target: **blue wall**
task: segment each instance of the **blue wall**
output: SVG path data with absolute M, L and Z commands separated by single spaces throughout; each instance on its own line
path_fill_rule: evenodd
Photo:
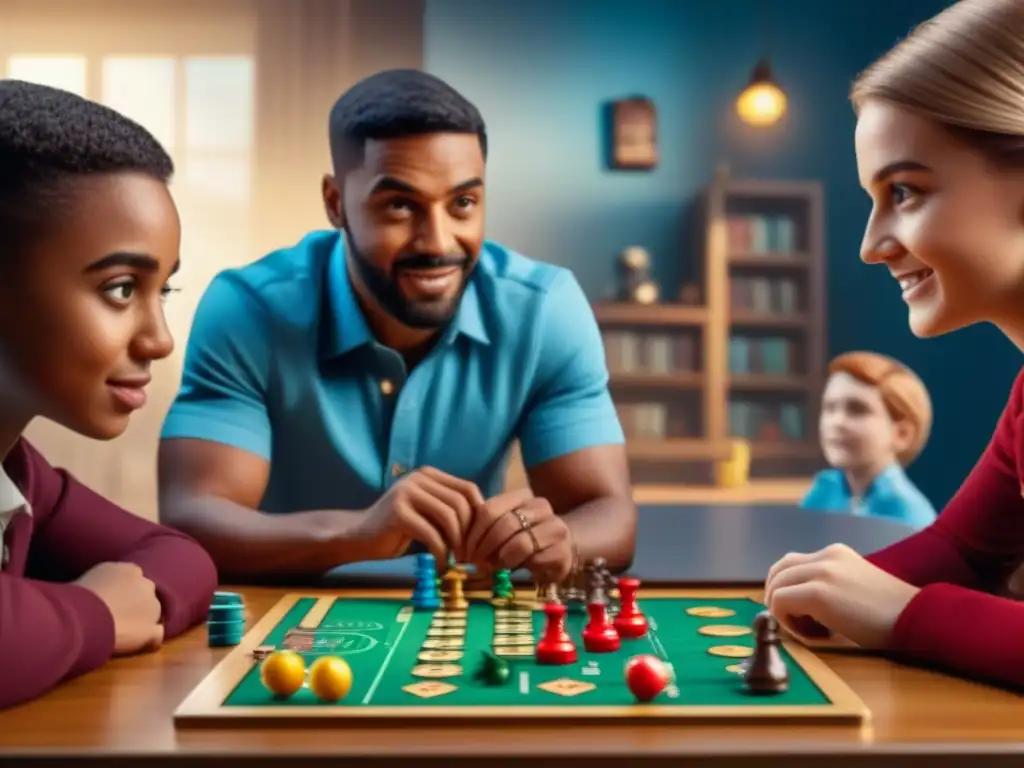
M 717 157 L 727 157 L 735 175 L 774 178 L 816 178 L 826 187 L 830 353 L 864 347 L 895 355 L 917 369 L 932 391 L 938 417 L 931 443 L 911 474 L 936 504 L 944 504 L 985 446 L 1020 362 L 1019 353 L 992 328 L 975 328 L 937 340 L 921 341 L 911 335 L 898 289 L 884 268 L 861 265 L 857 253 L 870 203 L 858 185 L 852 144 L 854 120 L 846 95 L 854 75 L 916 24 L 947 5 L 943 0 L 773 1 L 770 50 L 777 77 L 788 91 L 791 113 L 782 128 L 762 135 L 739 129 L 731 115 L 732 99 L 743 86 L 761 47 L 759 16 L 763 3 L 747 0 L 428 0 L 425 39 L 426 68 L 453 84 L 478 105 L 487 120 L 493 148 L 489 165 L 488 235 L 534 257 L 572 267 L 592 299 L 601 298 L 613 282 L 615 257 L 625 246 L 642 245 L 652 252 L 658 281 L 671 288 L 693 255 L 682 236 L 687 206 L 712 175 Z M 661 163 L 654 173 L 612 173 L 603 169 L 599 113 L 602 102 L 635 94 L 651 96 L 660 111 Z

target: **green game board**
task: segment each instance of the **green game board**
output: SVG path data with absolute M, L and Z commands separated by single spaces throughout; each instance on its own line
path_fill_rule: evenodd
M 747 598 L 651 589 L 643 592 L 639 603 L 651 626 L 646 638 L 624 640 L 618 653 L 589 654 L 579 635 L 587 620 L 586 612 L 570 610 L 566 628 L 577 641 L 578 663 L 564 666 L 538 665 L 531 655 L 506 657 L 513 669 L 509 682 L 495 687 L 473 678 L 485 651 L 492 650 L 495 620 L 499 611 L 486 596 L 471 596 L 464 629 L 444 629 L 450 636 L 432 638 L 441 619 L 429 611 L 415 612 L 405 596 L 287 596 L 265 617 L 190 696 L 175 715 L 179 722 L 260 718 L 319 718 L 424 716 L 482 718 L 492 717 L 569 716 L 584 718 L 623 717 L 719 719 L 780 718 L 863 721 L 867 715 L 863 703 L 807 648 L 787 646 L 784 652 L 791 677 L 787 692 L 760 697 L 747 692 L 735 667 L 743 659 L 712 655 L 708 650 L 717 646 L 753 646 L 753 634 L 737 637 L 706 636 L 698 630 L 709 625 L 749 626 L 763 606 Z M 283 702 L 264 688 L 251 652 L 259 646 L 281 647 L 287 631 L 301 625 L 317 628 L 317 647 L 303 654 L 309 661 L 324 653 L 342 656 L 352 668 L 353 682 L 350 693 L 338 703 L 323 703 L 306 687 Z M 636 654 L 654 654 L 672 665 L 676 680 L 650 704 L 638 704 L 624 682 L 625 661 Z M 455 675 L 424 679 L 413 674 L 414 667 L 424 665 L 461 666 Z M 717 619 L 690 615 L 687 609 L 701 606 L 732 610 L 734 615 Z M 428 644 L 434 647 L 458 658 L 427 662 L 418 658 Z M 538 610 L 520 616 L 533 625 L 534 639 L 542 633 L 545 614 Z M 542 687 L 555 681 L 563 681 L 555 692 Z

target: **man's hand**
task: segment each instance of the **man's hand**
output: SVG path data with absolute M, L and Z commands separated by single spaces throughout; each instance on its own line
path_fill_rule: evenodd
M 527 568 L 539 583 L 558 583 L 570 575 L 573 565 L 573 551 L 571 533 L 565 522 L 556 515 L 546 499 L 534 497 L 530 489 L 520 489 L 496 496 L 476 509 L 466 540 L 464 556 L 468 562 L 496 569 L 510 569 Z
M 836 544 L 814 553 L 786 555 L 771 568 L 766 582 L 764 600 L 766 607 L 788 631 L 800 638 L 810 640 L 828 638 L 845 639 L 867 650 L 885 650 L 899 615 L 919 590 L 875 566 L 847 546 Z
M 130 563 L 107 562 L 98 564 L 80 577 L 75 583 L 93 592 L 107 605 L 113 617 L 115 629 L 115 655 L 124 655 L 155 650 L 163 643 L 164 629 L 161 623 L 162 607 L 157 597 L 155 584 L 145 577 L 140 567 Z
M 392 487 L 369 509 L 365 522 L 360 526 L 359 535 L 367 539 L 377 559 L 388 559 L 402 556 L 413 540 L 420 541 L 442 564 L 450 551 L 461 563 L 464 552 L 464 542 L 475 508 L 483 504 L 483 496 L 476 485 L 431 467 L 424 467 L 408 474 Z

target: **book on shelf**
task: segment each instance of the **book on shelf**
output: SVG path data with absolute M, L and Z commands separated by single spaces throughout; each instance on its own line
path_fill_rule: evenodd
M 804 407 L 797 403 L 764 403 L 747 399 L 735 398 L 730 400 L 728 407 L 729 432 L 732 437 L 764 442 L 793 441 L 802 441 L 806 439 L 804 419 Z
M 662 440 L 688 437 L 692 435 L 691 425 L 680 408 L 674 408 L 662 402 L 618 402 L 616 406 L 620 422 L 627 439 L 651 439 Z
M 668 374 L 680 372 L 693 372 L 699 369 L 694 334 L 685 332 L 663 333 L 640 333 L 622 330 L 603 332 L 606 362 L 610 374 L 634 373 L 651 374 Z
M 763 374 L 785 376 L 798 375 L 798 346 L 791 339 L 780 337 L 749 337 L 735 335 L 729 340 L 728 360 L 730 374 Z
M 754 255 L 763 254 L 793 253 L 798 250 L 796 239 L 796 224 L 792 217 L 769 215 L 730 215 L 727 220 L 728 241 L 731 252 Z
M 765 313 L 790 314 L 800 311 L 799 293 L 796 279 L 786 277 L 775 277 L 736 275 L 731 278 L 730 287 L 730 303 L 732 309 Z

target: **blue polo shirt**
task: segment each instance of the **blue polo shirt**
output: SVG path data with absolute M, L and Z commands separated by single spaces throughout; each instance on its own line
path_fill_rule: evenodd
M 817 473 L 801 507 L 824 512 L 839 512 L 862 516 L 868 516 L 891 519 L 917 529 L 924 528 L 935 520 L 937 515 L 932 504 L 908 477 L 902 467 L 893 463 L 880 473 L 867 488 L 862 498 L 857 502 L 853 499 L 850 488 L 842 471 L 837 469 L 830 469 Z
M 355 297 L 345 266 L 343 236 L 331 231 L 311 233 L 293 247 L 276 251 L 251 264 L 216 275 L 199 303 L 187 345 L 181 389 L 165 420 L 161 438 L 195 438 L 233 446 L 271 461 L 269 483 L 260 509 L 274 513 L 318 509 L 365 509 L 406 472 L 427 465 L 477 483 L 486 497 L 501 492 L 509 446 L 518 439 L 527 468 L 591 446 L 624 443 L 624 436 L 610 394 L 602 340 L 589 302 L 569 270 L 525 258 L 493 242 L 486 242 L 455 317 L 432 352 L 409 372 L 400 354 L 375 341 Z

